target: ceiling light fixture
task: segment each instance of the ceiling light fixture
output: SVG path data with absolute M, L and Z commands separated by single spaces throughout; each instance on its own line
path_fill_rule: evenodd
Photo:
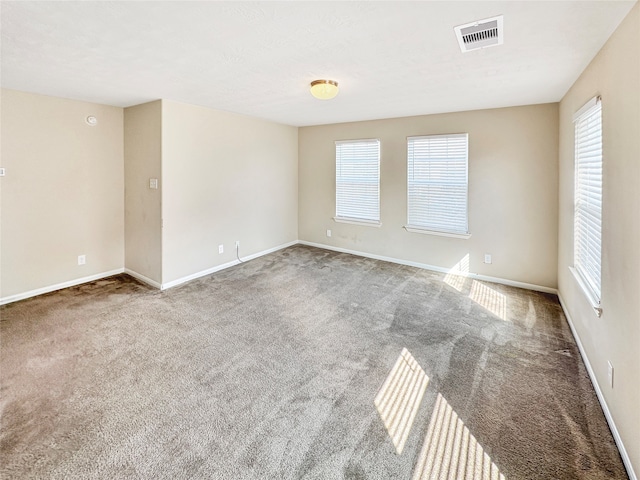
M 316 80 L 311 83 L 310 91 L 313 96 L 318 99 L 325 100 L 334 98 L 338 93 L 338 82 L 331 80 Z

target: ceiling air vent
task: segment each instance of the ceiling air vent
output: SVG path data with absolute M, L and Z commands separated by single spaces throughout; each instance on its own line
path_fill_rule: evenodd
M 462 53 L 474 50 L 502 44 L 503 42 L 503 15 L 493 17 L 458 26 L 454 28 Z

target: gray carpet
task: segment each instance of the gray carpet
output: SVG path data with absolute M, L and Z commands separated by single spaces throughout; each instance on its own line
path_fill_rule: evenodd
M 123 478 L 308 479 L 624 479 L 627 475 L 556 297 L 303 246 L 294 246 L 160 293 L 122 275 L 4 306 L 1 310 L 1 422 L 0 445 L 2 478 L 103 479 Z

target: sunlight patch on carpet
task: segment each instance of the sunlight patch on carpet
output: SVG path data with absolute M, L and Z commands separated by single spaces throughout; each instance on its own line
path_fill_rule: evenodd
M 429 378 L 409 351 L 405 347 L 375 398 L 374 403 L 394 445 L 397 453 L 401 454 L 408 436 L 428 383 Z
M 475 302 L 496 316 L 503 320 L 507 320 L 506 310 L 507 308 L 506 296 L 503 294 L 486 285 L 475 280 L 473 280 L 469 297 Z
M 414 473 L 412 480 L 506 480 L 504 476 L 443 396 L 439 393 L 436 403 Z
M 469 254 L 466 254 L 461 260 L 452 267 L 444 278 L 444 282 L 457 290 L 461 292 L 465 285 L 468 279 L 469 269 Z

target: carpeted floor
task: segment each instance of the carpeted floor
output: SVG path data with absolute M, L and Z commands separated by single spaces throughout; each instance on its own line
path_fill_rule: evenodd
M 148 479 L 340 479 L 624 479 L 627 475 L 556 297 L 552 296 L 304 246 L 294 246 L 160 293 L 122 275 L 4 306 L 1 313 L 1 423 L 0 446 L 2 478 L 83 479 L 143 478 Z

